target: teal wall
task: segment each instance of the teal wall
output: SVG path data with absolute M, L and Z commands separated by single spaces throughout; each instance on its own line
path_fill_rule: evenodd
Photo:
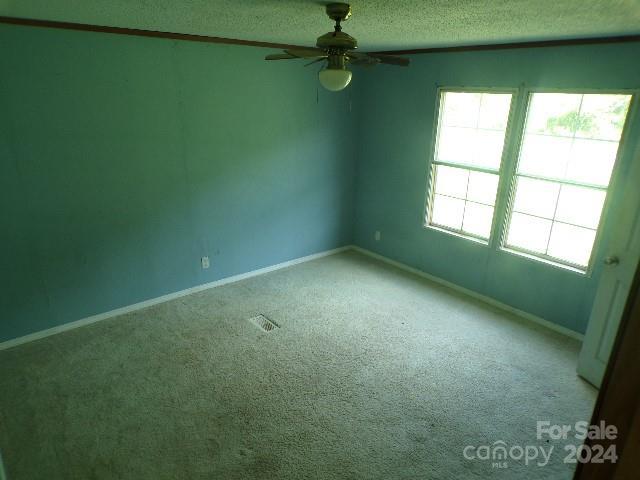
M 352 235 L 354 157 L 349 90 L 337 95 L 317 91 L 316 69 L 294 62 L 265 63 L 263 56 L 271 50 L 103 34 L 0 25 L 0 336 L 2 341 L 186 288 L 351 243 Z M 213 267 L 202 271 L 199 257 L 209 254 Z
M 386 67 L 356 71 L 353 85 L 340 95 L 319 90 L 315 70 L 295 62 L 264 63 L 265 49 L 0 25 L 0 342 L 186 288 L 351 243 L 359 245 L 580 332 L 584 332 L 601 267 L 589 278 L 421 227 L 437 86 L 584 88 L 640 88 L 639 44 L 418 55 L 409 69 Z M 620 171 L 627 169 L 634 145 L 630 141 Z M 212 268 L 202 271 L 199 257 L 211 257 Z M 640 138 L 640 128 L 636 120 L 631 137 Z M 382 230 L 382 241 L 374 242 L 374 230 Z
M 355 240 L 358 245 L 407 264 L 578 332 L 585 331 L 601 267 L 598 261 L 592 277 L 588 277 L 484 246 L 480 244 L 422 227 L 426 192 L 428 158 L 431 147 L 437 86 L 576 88 L 640 88 L 640 43 L 635 44 L 564 47 L 418 55 L 414 56 L 409 69 L 379 68 L 375 75 L 370 74 L 357 91 L 356 108 L 359 144 L 356 174 L 356 215 Z M 636 140 L 640 135 L 640 122 L 635 121 L 620 169 L 623 178 L 630 163 Z M 374 241 L 375 230 L 383 232 L 381 242 Z M 598 253 L 600 259 L 606 246 L 606 234 Z M 611 204 L 615 213 L 618 198 Z

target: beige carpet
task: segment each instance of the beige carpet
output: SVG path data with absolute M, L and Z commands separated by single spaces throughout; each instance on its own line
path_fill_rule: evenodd
M 574 374 L 579 343 L 457 293 L 354 252 L 347 252 L 207 291 L 0 352 L 0 444 L 9 480 L 64 479 L 467 479 L 490 478 L 570 479 L 573 466 L 564 464 L 563 442 L 536 441 L 536 420 L 567 425 L 589 417 L 597 392 Z M 464 459 L 463 450 L 466 445 L 490 445 L 499 440 L 511 445 L 555 446 L 548 466 L 524 465 L 524 461 L 509 460 L 507 468 L 497 469 L 488 461 Z M 262 313 L 281 327 L 266 334 L 246 319 Z

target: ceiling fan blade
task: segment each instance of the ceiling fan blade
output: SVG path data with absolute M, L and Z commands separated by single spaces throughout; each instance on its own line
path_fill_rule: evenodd
M 285 50 L 285 52 L 296 57 L 301 58 L 311 58 L 326 57 L 327 55 L 325 51 L 321 49 L 315 48 L 294 48 Z
M 380 62 L 380 60 L 376 58 L 363 54 L 348 52 L 347 56 L 349 59 L 349 64 L 352 65 L 362 66 L 369 67 L 374 66 Z
M 380 54 L 375 54 L 371 53 L 372 54 L 366 54 L 371 57 L 378 59 L 380 63 L 402 66 L 409 66 L 410 62 L 410 59 L 402 57 Z
M 281 54 L 271 54 L 266 56 L 264 60 L 276 60 L 291 59 L 295 59 L 300 58 L 287 53 L 283 53 Z
M 305 67 L 309 66 L 318 62 L 324 61 L 327 58 L 325 57 L 320 57 L 304 65 Z
M 367 59 L 368 57 L 368 55 L 364 53 L 361 53 L 353 51 L 349 51 L 345 54 L 351 59 Z

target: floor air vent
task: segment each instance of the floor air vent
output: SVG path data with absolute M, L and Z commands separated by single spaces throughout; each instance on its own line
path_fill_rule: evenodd
M 261 314 L 256 316 L 249 319 L 250 322 L 257 326 L 262 330 L 266 332 L 270 332 L 280 327 L 266 317 Z

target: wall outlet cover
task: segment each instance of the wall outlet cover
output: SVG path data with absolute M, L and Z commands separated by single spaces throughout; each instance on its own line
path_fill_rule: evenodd
M 201 263 L 202 269 L 208 269 L 210 266 L 210 261 L 208 256 L 205 256 L 201 258 Z
M 380 241 L 381 239 L 381 232 L 379 231 L 375 231 L 374 237 L 376 241 Z

